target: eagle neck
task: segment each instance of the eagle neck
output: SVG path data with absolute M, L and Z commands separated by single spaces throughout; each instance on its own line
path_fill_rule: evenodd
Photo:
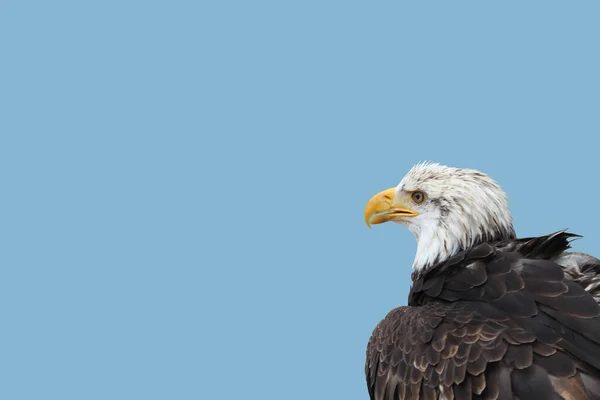
M 462 251 L 467 250 L 484 242 L 489 242 L 513 239 L 516 237 L 512 224 L 509 229 L 503 230 L 499 229 L 488 231 L 480 230 L 481 233 L 466 230 L 462 230 L 463 234 L 461 235 L 456 233 L 462 231 L 456 229 L 422 229 L 414 233 L 417 240 L 417 249 L 413 265 L 414 271 L 419 275 L 432 269 L 438 264 L 444 261 Z
M 448 258 L 459 251 L 459 242 L 450 236 L 447 231 L 443 231 L 432 229 L 424 229 L 414 233 L 417 240 L 417 248 L 413 265 L 414 271 L 423 271 L 428 269 L 432 266 Z

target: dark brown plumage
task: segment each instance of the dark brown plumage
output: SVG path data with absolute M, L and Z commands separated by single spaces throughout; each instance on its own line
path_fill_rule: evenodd
M 600 305 L 585 287 L 590 283 L 575 273 L 570 273 L 557 261 L 569 247 L 569 240 L 577 235 L 560 232 L 552 235 L 537 238 L 509 240 L 478 244 L 451 257 L 427 270 L 415 272 L 407 306 L 394 309 L 377 326 L 368 344 L 365 371 L 371 400 L 422 399 L 578 399 L 600 399 Z M 585 272 L 599 270 L 600 266 L 589 257 Z

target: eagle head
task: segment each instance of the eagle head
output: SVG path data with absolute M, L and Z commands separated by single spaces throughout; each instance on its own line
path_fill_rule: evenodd
M 417 251 L 413 265 L 416 270 L 426 269 L 444 260 L 460 251 L 465 250 L 483 241 L 503 240 L 515 238 L 515 234 L 506 194 L 496 182 L 487 175 L 476 170 L 450 167 L 434 163 L 422 163 L 414 166 L 396 187 L 388 189 L 377 194 L 370 199 L 365 209 L 365 220 L 368 226 L 390 221 L 405 225 L 417 238 Z

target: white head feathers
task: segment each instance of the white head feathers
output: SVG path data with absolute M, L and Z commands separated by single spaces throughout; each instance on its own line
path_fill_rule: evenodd
M 413 204 L 412 208 L 420 214 L 416 216 L 402 219 L 400 223 L 404 224 L 417 238 L 417 251 L 413 266 L 416 270 L 421 270 L 435 263 L 443 260 L 482 241 L 513 239 L 515 235 L 506 195 L 499 185 L 484 173 L 475 170 L 449 167 L 434 163 L 422 163 L 414 166 L 397 186 L 395 194 L 397 198 L 406 198 L 409 193 L 419 190 L 425 194 L 425 200 L 419 204 Z

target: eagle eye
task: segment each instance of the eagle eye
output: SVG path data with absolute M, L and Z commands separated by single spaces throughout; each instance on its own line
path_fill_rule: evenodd
M 411 195 L 412 200 L 416 203 L 418 204 L 422 203 L 425 199 L 426 197 L 424 192 L 420 191 L 414 191 Z

